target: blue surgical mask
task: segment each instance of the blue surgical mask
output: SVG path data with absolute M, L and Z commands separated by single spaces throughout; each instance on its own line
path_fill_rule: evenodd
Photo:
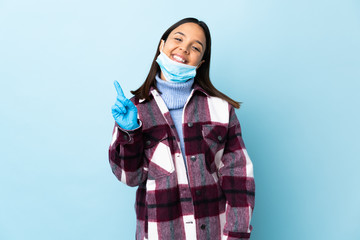
M 161 51 L 160 52 L 160 53 L 156 60 L 156 61 L 159 65 L 163 74 L 166 79 L 167 80 L 173 82 L 179 82 L 179 83 L 188 81 L 190 79 L 194 78 L 196 74 L 196 70 L 197 66 L 193 66 L 180 63 L 173 60 L 169 58 L 166 54 Z

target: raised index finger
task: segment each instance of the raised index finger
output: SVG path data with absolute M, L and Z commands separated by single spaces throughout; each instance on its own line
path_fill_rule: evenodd
M 122 101 L 122 99 L 126 99 L 126 98 L 121 87 L 119 83 L 115 80 L 114 83 L 115 88 L 117 92 L 118 96 Z

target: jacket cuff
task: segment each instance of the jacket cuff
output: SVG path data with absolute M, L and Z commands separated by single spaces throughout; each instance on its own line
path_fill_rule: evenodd
M 138 121 L 139 127 L 130 130 L 124 129 L 119 126 L 115 120 L 115 124 L 119 131 L 119 137 L 118 135 L 119 143 L 122 144 L 130 144 L 135 142 L 141 139 L 141 137 L 142 121 L 138 119 Z

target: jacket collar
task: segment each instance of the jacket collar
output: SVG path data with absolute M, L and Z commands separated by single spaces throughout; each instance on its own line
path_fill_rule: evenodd
M 193 85 L 193 95 L 196 92 L 201 92 L 207 96 L 209 96 L 209 94 L 199 85 L 195 82 Z M 158 92 L 154 86 L 151 86 L 150 88 L 149 95 L 153 95 L 154 92 Z M 139 103 L 141 103 L 145 101 L 144 97 L 143 99 L 139 99 Z

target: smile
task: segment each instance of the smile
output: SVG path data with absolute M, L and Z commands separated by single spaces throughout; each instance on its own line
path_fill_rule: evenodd
M 172 55 L 172 58 L 176 61 L 181 63 L 185 63 L 185 59 L 184 59 L 181 57 L 177 55 Z

